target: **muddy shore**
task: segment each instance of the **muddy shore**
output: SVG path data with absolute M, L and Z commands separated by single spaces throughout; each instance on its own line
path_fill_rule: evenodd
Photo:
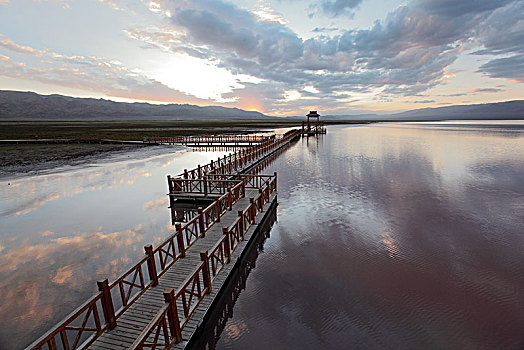
M 140 145 L 124 145 L 102 144 L 54 144 L 50 145 L 44 144 L 2 144 L 0 147 L 0 180 L 5 180 L 11 178 L 27 175 L 32 175 L 66 166 L 73 166 L 91 163 L 120 154 L 124 154 L 133 151 L 147 147 Z

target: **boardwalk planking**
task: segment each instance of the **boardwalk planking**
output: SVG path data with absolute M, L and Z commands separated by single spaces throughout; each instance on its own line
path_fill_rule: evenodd
M 116 327 L 103 333 L 89 348 L 94 349 L 128 349 L 141 332 L 149 323 L 164 304 L 163 291 L 167 288 L 173 288 L 177 290 L 182 284 L 190 273 L 192 273 L 201 262 L 199 254 L 201 250 L 211 250 L 214 246 L 223 236 L 222 227 L 231 225 L 237 220 L 237 210 L 244 210 L 249 204 L 249 198 L 258 196 L 258 190 L 246 190 L 246 196 L 240 200 L 221 218 L 221 222 L 214 225 L 207 231 L 205 237 L 197 240 L 186 252 L 186 257 L 175 262 L 173 266 L 159 278 L 159 285 L 146 290 L 134 304 L 119 317 Z M 182 331 L 182 342 L 175 345 L 174 349 L 183 349 L 201 323 L 212 302 L 219 292 L 245 247 L 248 243 L 259 222 L 263 218 L 266 211 L 276 199 L 276 193 L 274 193 L 264 208 L 264 212 L 258 214 L 257 220 L 246 233 L 245 240 L 240 242 L 236 249 L 232 252 L 231 263 L 225 265 L 223 269 L 212 282 L 212 292 L 205 297 L 199 305 Z M 184 319 L 182 304 L 178 304 L 179 318 Z

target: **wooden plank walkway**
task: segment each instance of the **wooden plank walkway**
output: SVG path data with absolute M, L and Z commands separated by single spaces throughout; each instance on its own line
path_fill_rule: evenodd
M 111 284 L 107 279 L 97 282 L 100 291 L 80 306 L 45 334 L 31 344 L 28 349 L 121 349 L 129 348 L 140 349 L 147 347 L 170 348 L 176 341 L 175 348 L 183 348 L 195 333 L 227 281 L 254 233 L 261 230 L 260 222 L 264 221 L 270 208 L 276 207 L 277 175 L 256 175 L 269 161 L 294 140 L 300 137 L 300 130 L 290 130 L 280 138 L 264 138 L 260 144 L 228 155 L 174 177 L 167 175 L 171 204 L 176 197 L 188 196 L 200 201 L 205 198 L 215 200 L 204 209 L 199 209 L 199 214 L 182 225 L 176 224 L 176 232 L 154 249 L 151 245 L 145 245 L 145 256 Z
M 158 285 L 147 290 L 118 318 L 116 327 L 101 334 L 88 349 L 128 349 L 165 304 L 163 293 L 166 288 L 172 288 L 176 290 L 182 286 L 185 281 L 202 262 L 200 256 L 200 251 L 205 250 L 210 251 L 223 236 L 222 227 L 232 225 L 238 219 L 237 210 L 243 210 L 249 206 L 249 197 L 254 197 L 259 194 L 258 190 L 246 190 L 246 196 L 238 201 L 229 212 L 222 217 L 220 222 L 212 226 L 206 233 L 205 237 L 198 239 L 186 252 L 186 257 L 176 261 L 170 269 L 160 277 Z M 175 345 L 174 349 L 183 349 L 202 322 L 210 306 L 219 293 L 234 266 L 260 223 L 264 218 L 268 208 L 276 203 L 276 191 L 265 206 L 263 212 L 258 215 L 255 222 L 245 234 L 245 239 L 241 241 L 231 255 L 231 263 L 225 264 L 222 270 L 212 282 L 212 292 L 206 295 L 185 326 L 182 331 L 182 342 Z M 179 300 L 178 304 L 179 318 L 184 319 L 183 306 Z

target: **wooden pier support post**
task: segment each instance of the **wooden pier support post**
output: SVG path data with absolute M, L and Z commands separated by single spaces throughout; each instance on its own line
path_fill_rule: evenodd
M 263 212 L 264 204 L 265 200 L 264 199 L 264 193 L 262 188 L 259 188 L 259 211 L 262 212 Z
M 102 294 L 101 299 L 102 308 L 105 320 L 108 325 L 108 329 L 112 329 L 116 327 L 116 319 L 113 304 L 109 287 L 108 280 L 106 279 L 101 281 L 97 281 L 98 289 Z
M 148 258 L 147 263 L 149 276 L 153 287 L 158 285 L 158 277 L 156 269 L 156 265 L 154 255 L 153 248 L 151 244 L 147 244 L 144 248 L 146 254 Z
M 225 239 L 225 253 L 227 257 L 226 262 L 229 263 L 231 262 L 231 250 L 230 241 L 229 228 L 227 227 L 223 227 L 222 231 L 226 238 Z
M 200 250 L 200 255 L 201 259 L 204 264 L 203 270 L 204 284 L 208 291 L 208 294 L 212 292 L 211 277 L 209 265 L 209 261 L 208 252 L 207 250 L 202 250 L 201 252 Z
M 232 210 L 233 200 L 232 191 L 230 186 L 228 189 L 229 196 L 228 194 L 228 198 L 229 200 L 228 203 L 228 210 L 230 211 Z
M 198 207 L 199 223 L 199 227 L 202 239 L 203 238 L 205 237 L 205 224 L 204 219 L 203 208 L 202 207 Z
M 181 327 L 177 309 L 176 300 L 174 294 L 174 288 L 169 288 L 165 289 L 163 293 L 165 302 L 169 304 L 169 308 L 167 312 L 168 321 L 171 335 L 174 335 L 175 343 L 178 343 L 182 341 Z
M 255 201 L 253 197 L 250 197 L 250 202 L 251 214 L 252 222 L 250 223 L 254 224 L 255 222 L 256 212 Z
M 204 196 L 207 196 L 208 194 L 208 178 L 207 176 L 203 176 L 203 186 Z
M 182 230 L 182 226 L 180 223 L 176 223 L 175 226 L 177 234 L 177 237 L 176 237 L 179 250 L 181 253 L 181 257 L 184 258 L 185 256 L 185 249 L 183 235 Z
M 244 223 L 243 214 L 243 210 L 238 210 L 238 217 L 240 218 L 239 225 L 240 223 L 240 228 L 239 228 L 241 239 L 244 240 L 245 232 Z
M 168 186 L 169 190 L 169 194 L 172 194 L 173 192 L 173 185 L 171 181 L 171 176 L 169 175 L 167 175 Z
M 197 168 L 198 170 L 198 178 L 202 178 L 202 171 L 201 166 L 199 163 Z

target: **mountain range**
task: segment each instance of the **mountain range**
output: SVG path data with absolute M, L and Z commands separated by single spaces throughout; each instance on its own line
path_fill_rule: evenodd
M 147 119 L 156 120 L 232 119 L 267 119 L 280 117 L 271 117 L 255 111 L 247 111 L 240 109 L 215 106 L 200 106 L 185 104 L 174 104 L 160 105 L 145 103 L 134 103 L 116 102 L 104 99 L 84 98 L 78 98 L 60 95 L 42 95 L 32 92 L 25 92 L 0 90 L 0 120 L 143 120 Z M 322 115 L 320 119 L 333 121 L 352 120 L 393 120 L 397 121 L 428 120 L 434 120 L 503 119 L 524 119 L 524 99 L 506 102 L 466 105 L 458 105 L 443 107 L 418 109 L 392 114 L 379 114 L 372 112 L 353 115 Z M 303 119 L 303 116 L 285 118 L 290 119 L 296 118 Z
M 328 115 L 323 118 L 326 120 L 381 120 L 404 121 L 411 121 L 418 120 L 422 121 L 437 120 L 479 120 L 502 119 L 524 119 L 524 100 L 509 101 L 494 103 L 463 105 L 456 105 L 443 107 L 418 109 L 398 113 L 388 114 L 375 114 L 371 113 L 351 115 Z
M 202 107 L 188 104 L 174 104 L 160 105 L 145 103 L 132 103 L 116 102 L 104 99 L 84 98 L 78 98 L 60 95 L 41 95 L 33 92 L 5 91 L 0 91 L 0 119 L 7 120 L 128 120 L 141 120 L 148 119 L 161 120 L 204 119 L 250 119 L 269 118 L 263 114 L 255 111 L 247 111 L 236 108 L 230 108 L 215 106 Z

